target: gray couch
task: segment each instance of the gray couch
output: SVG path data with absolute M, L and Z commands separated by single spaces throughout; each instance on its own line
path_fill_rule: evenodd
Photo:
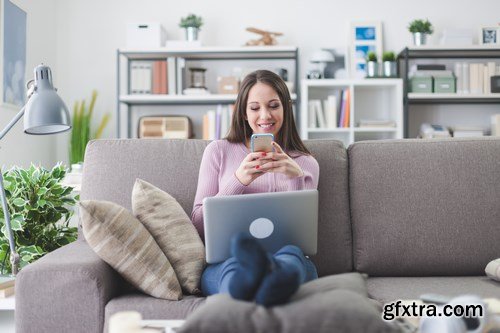
M 500 139 L 482 139 L 369 141 L 355 143 L 346 150 L 340 142 L 332 140 L 315 140 L 305 142 L 320 164 L 319 194 L 320 198 L 318 255 L 313 258 L 321 276 L 356 270 L 369 274 L 368 289 L 371 296 L 380 301 L 415 298 L 423 293 L 432 292 L 452 295 L 472 293 L 490 297 L 500 297 L 500 285 L 484 277 L 484 268 L 490 260 L 500 257 Z M 79 240 L 49 254 L 23 269 L 16 280 L 16 332 L 102 332 L 111 314 L 123 310 L 139 310 L 146 319 L 183 319 L 204 302 L 203 298 L 188 296 L 178 302 L 156 299 L 134 291 L 122 278 L 93 252 L 80 234 Z M 194 199 L 199 166 L 204 149 L 208 142 L 197 140 L 133 140 L 101 140 L 91 142 L 87 148 L 81 197 L 85 199 L 111 200 L 130 209 L 131 190 L 136 178 L 141 178 L 172 194 L 190 215 Z

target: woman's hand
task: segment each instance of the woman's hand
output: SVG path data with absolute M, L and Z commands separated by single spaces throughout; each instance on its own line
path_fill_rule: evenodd
M 289 178 L 294 178 L 303 176 L 304 174 L 301 168 L 291 157 L 287 155 L 279 145 L 275 142 L 272 142 L 276 152 L 267 153 L 266 159 L 272 159 L 260 166 L 259 170 L 266 172 L 274 172 L 281 173 L 285 175 Z
M 269 159 L 269 153 L 259 152 L 252 152 L 254 153 L 249 153 L 241 163 L 239 167 L 235 173 L 236 178 L 244 185 L 247 186 L 251 183 L 257 178 L 264 174 L 261 169 L 262 164 L 266 163 Z

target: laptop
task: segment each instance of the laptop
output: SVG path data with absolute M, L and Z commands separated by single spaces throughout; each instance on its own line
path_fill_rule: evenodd
M 242 232 L 252 236 L 258 240 L 266 251 L 273 253 L 286 245 L 296 245 L 307 255 L 314 255 L 317 251 L 318 194 L 318 190 L 303 190 L 295 191 L 263 193 L 223 196 L 208 197 L 203 200 L 203 205 L 205 240 L 206 256 L 207 263 L 216 263 L 224 261 L 230 257 L 230 243 L 232 236 Z

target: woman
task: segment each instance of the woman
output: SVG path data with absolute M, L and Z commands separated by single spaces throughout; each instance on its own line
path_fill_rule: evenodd
M 294 121 L 291 98 L 285 82 L 275 73 L 261 69 L 248 75 L 242 82 L 235 106 L 230 132 L 224 140 L 213 141 L 206 147 L 201 163 L 197 191 L 192 216 L 192 220 L 201 237 L 204 238 L 202 201 L 205 197 L 266 192 L 287 191 L 318 188 L 319 165 L 304 145 L 297 132 Z M 232 239 L 231 248 L 233 257 L 220 264 L 209 265 L 204 272 L 202 278 L 202 290 L 206 296 L 218 293 L 230 293 L 233 298 L 244 300 L 255 299 L 257 303 L 268 306 L 284 303 L 298 288 L 301 283 L 317 278 L 317 272 L 312 262 L 295 246 L 286 246 L 273 255 L 266 253 L 254 238 L 239 235 Z M 275 136 L 274 153 L 250 152 L 250 136 L 255 133 L 271 133 Z

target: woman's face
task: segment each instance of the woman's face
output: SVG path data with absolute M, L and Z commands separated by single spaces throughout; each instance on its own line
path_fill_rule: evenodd
M 270 86 L 261 82 L 257 82 L 249 91 L 248 99 L 246 109 L 246 119 L 254 134 L 259 133 L 271 133 L 276 137 L 283 124 L 283 106 L 276 91 Z

